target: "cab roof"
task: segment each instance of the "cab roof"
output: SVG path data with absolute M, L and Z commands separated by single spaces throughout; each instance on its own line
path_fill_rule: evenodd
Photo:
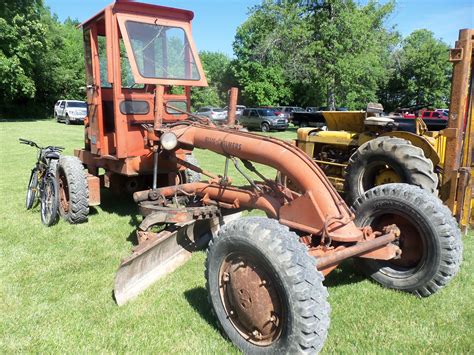
M 117 1 L 109 5 L 99 12 L 79 25 L 78 27 L 87 27 L 89 24 L 99 20 L 104 17 L 107 9 L 111 9 L 113 13 L 123 13 L 157 17 L 182 21 L 189 22 L 194 18 L 194 14 L 192 11 L 181 9 L 156 5 L 132 1 L 130 0 L 117 0 Z

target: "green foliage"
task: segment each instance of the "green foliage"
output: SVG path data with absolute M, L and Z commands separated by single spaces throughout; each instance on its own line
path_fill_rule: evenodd
M 234 67 L 239 82 L 243 88 L 242 93 L 247 102 L 254 104 L 294 103 L 299 105 L 318 106 L 324 104 L 358 108 L 375 99 L 378 89 L 385 82 L 388 69 L 385 63 L 390 52 L 390 46 L 396 43 L 397 35 L 387 30 L 383 26 L 385 20 L 394 8 L 392 0 L 383 5 L 370 0 L 364 7 L 351 0 L 331 0 L 329 1 L 265 1 L 259 6 L 253 8 L 247 21 L 238 28 L 234 44 L 234 50 L 237 57 Z
M 34 107 L 41 112 L 51 111 L 52 104 L 59 98 L 78 99 L 84 98 L 84 93 L 79 88 L 84 85 L 84 69 L 82 35 L 80 30 L 76 28 L 78 22 L 68 19 L 62 24 L 55 17 L 51 16 L 49 9 L 45 8 L 41 0 L 25 0 L 21 1 L 7 1 L 0 11 L 0 84 L 2 88 L 0 92 L 0 113 L 13 113 L 22 114 L 19 110 Z
M 227 91 L 236 83 L 230 66 L 231 62 L 230 58 L 223 53 L 206 51 L 199 52 L 199 54 L 202 64 L 209 86 L 202 88 L 196 87 L 192 89 L 191 103 L 194 110 L 204 106 L 213 106 L 221 107 L 226 105 L 227 101 Z
M 385 102 L 385 106 L 393 108 L 400 107 L 405 107 L 413 105 L 424 105 L 434 107 L 445 107 L 449 100 L 451 75 L 452 67 L 448 60 L 449 56 L 449 47 L 440 40 L 435 39 L 432 32 L 424 29 L 415 31 L 403 40 L 400 48 L 396 50 L 393 54 L 391 65 L 392 69 L 391 75 L 386 89 L 382 94 Z

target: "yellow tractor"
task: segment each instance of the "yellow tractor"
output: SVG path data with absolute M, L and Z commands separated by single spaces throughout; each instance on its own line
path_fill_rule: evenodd
M 421 187 L 439 196 L 455 215 L 463 231 L 474 222 L 474 204 L 472 184 L 474 150 L 473 149 L 474 131 L 472 115 L 472 81 L 474 29 L 460 30 L 460 36 L 454 49 L 450 50 L 450 59 L 454 67 L 453 71 L 449 118 L 446 129 L 439 131 L 428 131 L 426 125 L 421 119 L 407 119 L 383 116 L 383 107 L 378 104 L 369 104 L 366 111 L 328 111 L 320 112 L 317 127 L 298 128 L 297 145 L 315 160 L 322 167 L 329 179 L 339 192 L 344 193 L 347 201 L 351 204 L 368 190 L 375 186 L 390 183 L 407 183 Z M 406 126 L 411 122 L 413 126 L 410 130 L 400 130 L 398 126 Z

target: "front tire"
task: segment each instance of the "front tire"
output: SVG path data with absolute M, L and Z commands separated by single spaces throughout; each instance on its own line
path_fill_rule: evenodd
M 249 217 L 230 222 L 221 229 L 218 236 L 209 243 L 206 262 L 206 276 L 208 293 L 213 310 L 223 331 L 237 347 L 245 353 L 260 354 L 291 353 L 318 353 L 323 346 L 328 333 L 330 308 L 327 299 L 327 289 L 322 285 L 323 275 L 315 268 L 316 259 L 308 255 L 306 248 L 298 241 L 298 236 L 274 220 L 260 217 Z
M 264 132 L 268 132 L 270 131 L 270 127 L 268 123 L 264 122 L 261 125 L 261 131 Z
M 349 204 L 352 204 L 357 198 L 361 196 L 367 191 L 376 186 L 387 183 L 405 183 L 420 187 L 435 195 L 438 193 L 438 177 L 434 170 L 432 161 L 425 157 L 422 149 L 413 145 L 407 140 L 399 138 L 382 136 L 369 141 L 361 145 L 352 155 L 349 160 L 345 175 L 345 186 L 346 198 Z
M 57 221 L 58 213 L 58 185 L 54 176 L 48 174 L 44 179 L 42 193 L 40 200 L 41 200 L 41 220 L 44 225 L 49 226 L 53 224 Z
M 32 208 L 37 200 L 36 197 L 38 186 L 38 169 L 34 168 L 31 173 L 29 182 L 27 190 L 26 201 L 26 209 L 28 210 Z
M 375 230 L 380 230 L 384 226 L 395 223 L 400 229 L 401 233 L 398 243 L 402 251 L 401 258 L 386 261 L 360 258 L 357 261 L 361 270 L 377 282 L 386 287 L 410 292 L 423 297 L 431 295 L 447 284 L 458 272 L 462 257 L 462 243 L 460 231 L 449 209 L 436 197 L 426 191 L 415 186 L 404 184 L 386 184 L 369 190 L 355 202 L 353 207 L 356 217 L 355 222 L 359 227 L 370 226 Z
M 70 119 L 68 115 L 69 114 L 66 114 L 65 119 L 65 123 L 66 125 L 70 125 L 71 121 L 70 123 Z
M 81 223 L 87 221 L 89 210 L 88 200 L 89 194 L 86 174 L 82 163 L 77 157 L 69 156 L 61 156 L 58 166 L 57 174 L 59 185 L 59 201 L 60 199 L 59 209 L 61 216 L 68 222 L 72 224 Z

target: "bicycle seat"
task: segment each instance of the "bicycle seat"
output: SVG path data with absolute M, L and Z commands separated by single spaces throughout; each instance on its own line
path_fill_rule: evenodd
M 46 151 L 45 157 L 48 159 L 58 159 L 60 158 L 60 154 L 58 152 L 54 151 L 48 151 L 47 153 Z

